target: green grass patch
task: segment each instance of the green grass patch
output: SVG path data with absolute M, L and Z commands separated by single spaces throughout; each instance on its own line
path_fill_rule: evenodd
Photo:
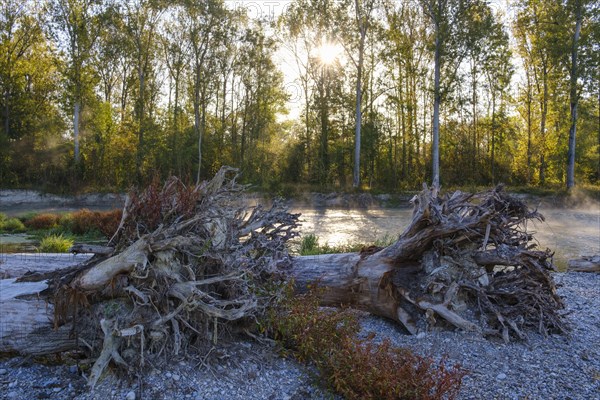
M 73 239 L 66 237 L 61 234 L 58 235 L 50 235 L 43 238 L 40 243 L 39 248 L 40 252 L 49 253 L 67 253 L 74 242 Z
M 0 221 L 0 231 L 12 233 L 24 232 L 26 229 L 25 225 L 18 219 L 16 218 L 5 218 L 4 220 Z
M 307 256 L 325 254 L 336 254 L 343 253 L 358 252 L 362 249 L 369 246 L 386 247 L 395 242 L 396 238 L 390 235 L 386 235 L 378 239 L 373 243 L 351 243 L 333 246 L 329 246 L 328 244 L 321 245 L 319 242 L 319 237 L 316 235 L 311 233 L 302 236 L 298 252 L 302 256 Z

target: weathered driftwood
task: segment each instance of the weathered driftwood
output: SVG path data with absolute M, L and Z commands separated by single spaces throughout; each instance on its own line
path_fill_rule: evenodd
M 78 243 L 73 245 L 69 250 L 69 252 L 75 254 L 86 253 L 102 255 L 109 255 L 113 253 L 115 249 L 113 247 L 88 244 L 82 244 Z
M 48 288 L 47 281 L 16 283 L 14 278 L 0 280 L 0 353 L 16 353 L 32 355 L 40 355 L 75 349 L 78 342 L 71 337 L 71 327 L 67 325 L 53 329 L 52 321 L 53 317 L 53 307 L 43 298 L 38 297 L 40 293 Z
M 16 343 L 7 339 L 17 329 L 3 317 L 0 333 L 0 352 L 41 353 L 81 347 L 98 357 L 89 378 L 92 387 L 110 361 L 128 370 L 143 366 L 145 361 L 165 352 L 177 354 L 191 344 L 215 341 L 223 330 L 254 323 L 282 294 L 286 280 L 293 276 L 298 293 L 316 281 L 322 288 L 322 303 L 329 306 L 350 305 L 396 321 L 410 333 L 441 327 L 450 327 L 498 335 L 509 341 L 510 336 L 524 339 L 528 330 L 534 329 L 542 333 L 567 331 L 558 312 L 562 306 L 549 272 L 552 268 L 551 252 L 532 250 L 532 233 L 526 230 L 526 220 L 543 217 L 519 201 L 505 194 L 501 187 L 475 195 L 458 192 L 444 196 L 427 187 L 415 198 L 412 222 L 394 244 L 384 249 L 369 247 L 359 253 L 298 257 L 291 258 L 285 244 L 296 235 L 297 215 L 289 214 L 278 201 L 270 209 L 245 207 L 238 199 L 243 187 L 237 184 L 235 172 L 225 167 L 211 181 L 197 187 L 188 187 L 172 178 L 161 188 L 153 184 L 142 193 L 130 193 L 119 229 L 110 241 L 115 253 L 98 254 L 86 263 L 59 271 L 31 273 L 17 281 L 5 282 L 9 285 L 39 284 L 1 304 L 32 316 L 36 329 L 25 328 Z M 43 334 L 53 346 L 28 347 Z
M 71 254 L 47 253 L 16 253 L 12 254 L 0 254 L 0 279 L 20 277 L 28 273 L 36 273 L 52 271 L 65 267 L 73 266 L 88 260 L 90 256 L 89 254 L 79 254 L 75 255 Z
M 426 189 L 414 199 L 415 207 L 411 224 L 394 244 L 378 251 L 371 249 L 360 254 L 327 255 L 296 258 L 292 272 L 300 291 L 316 279 L 324 289 L 321 294 L 323 305 L 347 305 L 361 308 L 374 314 L 395 320 L 411 333 L 429 329 L 441 322 L 460 329 L 498 335 L 508 341 L 511 333 L 521 339 L 525 338 L 525 330 L 533 328 L 543 333 L 550 331 L 566 332 L 558 312 L 564 305 L 557 295 L 549 272 L 553 269 L 550 251 L 531 251 L 532 234 L 524 229 L 527 219 L 543 217 L 535 211 L 530 212 L 522 202 L 505 194 L 500 187 L 489 192 L 474 195 L 457 192 L 445 197 L 439 197 L 436 191 Z
M 588 256 L 577 259 L 569 260 L 568 267 L 569 271 L 580 272 L 600 272 L 600 255 L 595 255 L 593 256 Z

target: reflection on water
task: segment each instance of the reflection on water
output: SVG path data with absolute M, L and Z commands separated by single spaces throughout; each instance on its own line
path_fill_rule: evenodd
M 370 243 L 385 236 L 397 236 L 407 227 L 412 215 L 412 209 L 406 208 L 398 209 L 373 209 L 369 210 L 349 209 L 294 209 L 293 212 L 298 212 L 302 214 L 300 218 L 302 225 L 300 229 L 301 233 L 313 233 L 319 236 L 321 245 L 327 244 L 331 246 L 344 245 L 351 243 Z
M 320 237 L 320 244 L 327 244 L 331 246 L 353 243 L 370 243 L 385 236 L 397 236 L 406 228 L 410 221 L 412 214 L 412 209 L 407 208 L 362 210 L 334 209 L 304 209 L 300 208 L 292 211 L 302 213 L 301 220 L 302 224 L 300 231 L 307 234 L 313 233 Z M 546 222 L 529 222 L 527 229 L 536 232 L 535 236 L 540 249 L 550 248 L 555 254 L 554 262 L 561 270 L 566 268 L 567 260 L 585 255 L 600 254 L 600 210 L 596 205 L 586 209 L 560 209 L 552 208 L 544 209 L 540 207 L 539 211 L 545 216 Z

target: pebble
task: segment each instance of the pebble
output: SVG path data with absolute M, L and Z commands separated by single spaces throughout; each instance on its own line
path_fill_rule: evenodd
M 470 373 L 463 381 L 457 400 L 476 399 L 565 399 L 578 400 L 599 399 L 600 348 L 589 344 L 600 343 L 600 325 L 597 317 L 600 306 L 600 274 L 562 273 L 554 275 L 556 281 L 564 285 L 557 290 L 566 302 L 565 317 L 573 329 L 571 337 L 544 337 L 532 331 L 527 332 L 529 338 L 527 342 L 512 342 L 506 346 L 501 340 L 483 338 L 474 333 L 430 330 L 422 335 L 411 336 L 401 334 L 395 324 L 380 318 L 368 316 L 361 319 L 364 332 L 376 332 L 376 340 L 388 338 L 393 345 L 412 349 L 415 353 L 430 356 L 438 362 L 446 355 L 447 366 L 459 364 Z M 340 400 L 339 396 L 330 393 L 315 385 L 315 369 L 297 363 L 292 359 L 277 357 L 272 347 L 251 342 L 253 352 L 248 351 L 248 345 L 232 344 L 226 348 L 231 360 L 229 368 L 224 360 L 206 358 L 211 370 L 190 359 L 185 365 L 179 360 L 157 367 L 161 370 L 143 377 L 143 398 L 161 398 L 218 400 L 262 400 L 273 399 Z M 14 368 L 15 360 L 0 360 L 0 375 L 10 374 L 10 379 L 0 397 L 8 399 L 65 398 L 80 400 L 116 399 L 135 400 L 137 393 L 131 383 L 110 372 L 96 386 L 94 393 L 90 393 L 82 374 L 72 374 L 70 368 L 35 364 Z M 58 395 L 40 386 L 44 383 L 56 382 L 62 390 Z M 72 385 L 67 393 L 66 384 Z

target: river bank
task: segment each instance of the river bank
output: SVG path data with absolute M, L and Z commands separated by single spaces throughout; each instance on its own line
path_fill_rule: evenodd
M 554 335 L 547 337 L 529 331 L 527 341 L 506 344 L 500 341 L 486 339 L 475 334 L 458 331 L 432 331 L 413 336 L 404 335 L 395 324 L 377 317 L 365 316 L 361 319 L 363 333 L 374 332 L 376 340 L 390 339 L 394 345 L 409 348 L 422 355 L 429 355 L 438 360 L 445 356 L 448 364 L 459 364 L 468 371 L 458 399 L 561 399 L 584 400 L 600 398 L 600 316 L 597 311 L 600 307 L 600 274 L 570 273 L 555 273 L 554 278 L 558 285 L 558 292 L 567 305 L 564 314 L 572 329 L 570 336 Z M 65 358 L 54 364 L 49 359 L 42 364 L 18 357 L 0 360 L 0 399 L 32 398 L 93 400 L 116 399 L 203 399 L 210 400 L 325 399 L 338 398 L 318 386 L 311 368 L 298 363 L 292 359 L 279 356 L 274 346 L 245 337 L 202 350 L 190 349 L 189 355 L 171 360 L 161 369 L 148 366 L 148 373 L 136 379 L 129 379 L 109 373 L 91 393 L 87 391 L 82 373 L 89 360 Z

